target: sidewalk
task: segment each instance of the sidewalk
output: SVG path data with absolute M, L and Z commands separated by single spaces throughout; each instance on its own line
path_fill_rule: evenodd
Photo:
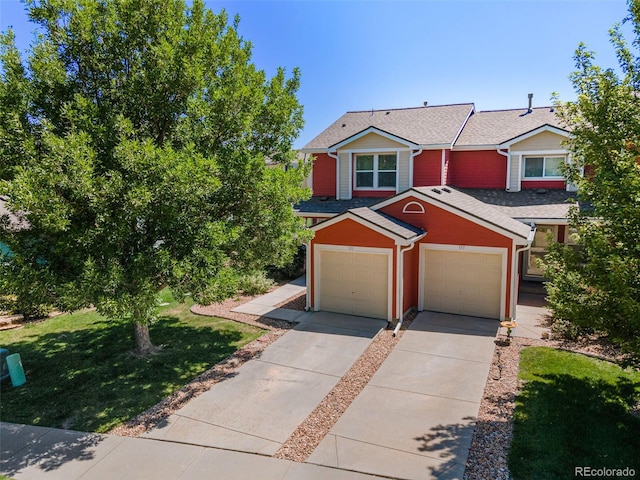
M 134 480 L 144 479 L 163 480 L 197 480 L 205 478 L 219 478 L 227 480 L 241 480 L 258 477 L 262 480 L 312 480 L 316 479 L 359 480 L 379 478 L 352 472 L 277 459 L 265 456 L 141 438 L 131 438 L 21 425 L 0 422 L 0 473 L 17 480 L 80 480 L 111 480 L 115 478 Z
M 258 297 L 233 309 L 232 312 L 246 313 L 284 321 L 297 322 L 306 314 L 302 311 L 280 308 L 276 308 L 275 306 L 301 293 L 306 291 L 306 276 L 302 276 L 268 293 Z

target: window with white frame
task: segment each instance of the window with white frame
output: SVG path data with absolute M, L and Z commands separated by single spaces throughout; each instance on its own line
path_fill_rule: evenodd
M 556 179 L 564 179 L 561 168 L 566 159 L 562 156 L 528 156 L 524 158 L 524 178 L 527 179 L 535 178 Z
M 396 189 L 397 153 L 381 153 L 379 154 L 357 154 L 355 157 L 355 189 Z

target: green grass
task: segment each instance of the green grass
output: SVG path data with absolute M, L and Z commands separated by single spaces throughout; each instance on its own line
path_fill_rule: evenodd
M 510 470 L 516 480 L 537 479 L 549 480 L 575 478 L 575 467 L 610 468 L 633 468 L 636 474 L 640 473 L 640 419 L 630 414 L 628 409 L 640 399 L 640 372 L 621 368 L 617 365 L 576 354 L 543 347 L 530 347 L 521 352 L 519 378 L 525 382 L 517 398 L 514 416 L 514 434 L 508 458 Z
M 53 427 L 61 427 L 84 431 L 106 432 L 157 403 L 235 351 L 264 333 L 258 328 L 219 318 L 193 315 L 188 311 L 193 302 L 178 304 L 167 292 L 163 292 L 163 301 L 171 304 L 160 308 L 159 319 L 149 327 L 154 344 L 163 346 L 160 353 L 144 359 L 133 355 L 133 327 L 130 323 L 109 321 L 92 310 L 63 315 L 14 330 L 0 332 L 0 347 L 8 348 L 11 353 L 20 353 L 28 383 L 14 389 L 9 382 L 2 382 L 0 394 L 0 417 L 2 421 Z

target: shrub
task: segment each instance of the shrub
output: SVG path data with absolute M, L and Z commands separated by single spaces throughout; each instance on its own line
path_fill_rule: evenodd
M 273 266 L 267 267 L 267 272 L 270 277 L 276 280 L 289 280 L 294 279 L 302 275 L 305 271 L 306 255 L 306 245 L 301 245 L 298 249 L 291 262 L 283 267 L 277 267 Z
M 238 284 L 239 289 L 246 295 L 256 295 L 266 293 L 275 283 L 272 279 L 268 278 L 264 271 L 247 274 L 241 277 Z

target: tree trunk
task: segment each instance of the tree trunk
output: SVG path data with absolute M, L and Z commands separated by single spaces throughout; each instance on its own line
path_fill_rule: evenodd
M 151 343 L 148 322 L 144 321 L 140 322 L 135 320 L 134 325 L 135 353 L 140 356 L 146 356 L 155 353 L 160 349 Z

